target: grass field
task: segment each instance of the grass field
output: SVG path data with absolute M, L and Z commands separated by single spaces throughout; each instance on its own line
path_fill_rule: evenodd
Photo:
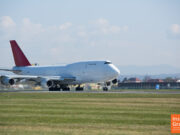
M 180 114 L 180 94 L 131 94 L 109 93 L 0 93 L 0 135 L 60 135 L 58 134 L 67 135 L 120 135 L 118 134 L 127 135 L 165 135 L 170 134 L 170 115 L 174 113 L 176 114 Z

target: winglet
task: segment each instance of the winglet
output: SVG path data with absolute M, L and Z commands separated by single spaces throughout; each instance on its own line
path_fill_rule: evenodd
M 30 62 L 28 60 L 18 45 L 15 40 L 10 40 L 10 42 L 13 54 L 14 60 L 16 66 L 31 66 Z

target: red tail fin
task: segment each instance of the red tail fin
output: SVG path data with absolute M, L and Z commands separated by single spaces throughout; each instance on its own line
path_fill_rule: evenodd
M 31 66 L 31 65 L 26 57 L 18 45 L 15 40 L 10 40 L 10 42 L 13 54 L 16 67 L 17 66 Z

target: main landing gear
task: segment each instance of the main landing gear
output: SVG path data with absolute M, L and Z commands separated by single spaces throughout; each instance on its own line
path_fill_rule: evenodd
M 103 91 L 108 91 L 108 87 L 103 87 Z
M 49 89 L 49 91 L 61 91 L 59 90 L 66 91 L 70 91 L 70 87 L 69 89 L 68 85 L 54 85 L 56 86 L 51 86 Z
M 82 86 L 81 88 L 79 84 L 77 88 L 76 86 L 76 91 L 83 91 L 84 89 Z
M 68 85 L 63 85 L 55 84 L 57 85 L 52 85 L 54 86 L 49 87 L 49 91 L 61 91 L 59 90 L 66 91 L 70 91 L 70 87 L 69 89 Z M 84 87 L 80 87 L 80 85 L 79 85 L 74 89 L 77 91 L 83 91 L 84 89 Z
M 70 91 L 70 88 L 67 86 L 61 86 L 62 91 Z
M 60 91 L 60 87 L 56 86 L 51 86 L 50 88 L 49 86 L 49 91 Z

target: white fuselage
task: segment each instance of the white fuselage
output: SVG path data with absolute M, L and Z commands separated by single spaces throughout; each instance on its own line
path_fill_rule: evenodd
M 18 73 L 16 72 L 15 72 L 16 74 L 25 75 L 44 76 L 58 76 L 69 77 L 73 77 L 77 78 L 74 80 L 76 81 L 69 83 L 72 84 L 93 83 L 106 82 L 114 79 L 118 77 L 120 73 L 120 72 L 111 62 L 107 61 L 90 61 L 86 62 L 80 62 L 71 64 L 64 66 L 34 66 L 18 67 L 14 67 L 13 70 L 18 70 L 22 71 Z

